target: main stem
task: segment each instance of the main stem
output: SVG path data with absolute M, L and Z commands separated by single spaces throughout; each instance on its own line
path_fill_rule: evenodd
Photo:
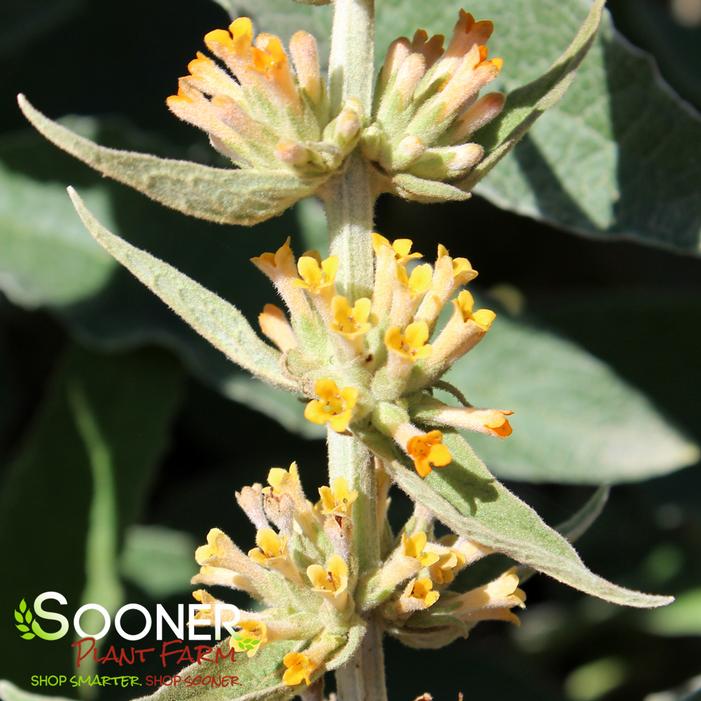
M 367 164 L 357 150 L 350 158 L 344 171 L 328 187 L 324 198 L 329 230 L 331 254 L 338 256 L 337 288 L 352 301 L 371 294 L 373 282 L 372 232 L 375 199 Z M 363 106 L 365 120 L 370 118 L 374 69 L 374 0 L 335 0 L 329 71 L 329 89 L 332 109 L 337 113 L 348 98 L 357 98 Z M 380 534 L 377 519 L 377 487 L 372 458 L 367 448 L 354 437 L 337 434 L 330 430 L 328 434 L 329 468 L 330 478 L 343 477 L 360 494 L 353 508 L 353 537 L 351 559 L 359 577 L 378 566 L 380 558 Z M 381 629 L 376 622 L 368 620 L 366 634 L 356 655 L 336 673 L 338 701 L 387 701 Z

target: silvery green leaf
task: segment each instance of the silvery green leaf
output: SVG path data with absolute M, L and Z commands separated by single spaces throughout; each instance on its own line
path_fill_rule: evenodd
M 352 626 L 347 633 L 347 642 L 326 662 L 326 669 L 332 671 L 342 666 L 352 658 L 357 651 L 366 633 L 367 627 L 365 623 L 361 621 Z
M 160 158 L 153 155 L 119 150 L 100 146 L 46 117 L 34 108 L 24 96 L 20 95 L 18 99 L 20 107 L 27 118 L 42 135 L 61 148 L 103 174 L 136 189 L 159 203 L 194 217 L 224 224 L 252 225 L 280 214 L 298 200 L 313 193 L 321 181 L 317 179 L 306 181 L 287 171 L 267 171 L 252 169 L 227 169 L 215 168 L 186 161 Z
M 598 488 L 582 507 L 575 512 L 571 517 L 557 526 L 556 530 L 571 543 L 576 542 L 589 529 L 602 513 L 610 493 L 610 487 L 604 486 Z M 520 567 L 518 573 L 521 584 L 526 581 L 536 572 L 532 568 Z
M 296 391 L 296 384 L 282 375 L 279 353 L 260 339 L 240 311 L 233 305 L 214 294 L 171 266 L 146 252 L 135 247 L 110 232 L 98 222 L 85 206 L 76 192 L 69 188 L 69 193 L 84 224 L 97 242 L 172 309 L 196 331 L 231 360 L 269 384 L 291 391 Z
M 449 466 L 431 472 L 426 479 L 422 479 L 412 470 L 395 461 L 389 463 L 391 475 L 401 489 L 432 512 L 455 533 L 474 540 L 578 590 L 616 604 L 646 608 L 666 605 L 672 601 L 671 597 L 650 595 L 626 589 L 597 576 L 586 567 L 570 543 L 561 535 L 545 524 L 535 511 L 499 483 L 463 439 L 456 433 L 444 433 L 444 441 L 454 459 Z
M 682 429 L 677 419 L 668 417 L 659 404 L 601 360 L 575 343 L 537 325 L 527 318 L 514 317 L 501 312 L 481 345 L 458 361 L 445 377 L 448 381 L 465 391 L 471 404 L 513 410 L 513 434 L 504 441 L 480 434 L 470 434 L 469 441 L 500 478 L 526 481 L 600 485 L 634 481 L 665 474 L 693 464 L 699 459 L 699 446 Z M 597 323 L 602 311 L 600 305 L 588 319 L 590 323 Z M 615 344 L 612 326 L 607 337 L 609 345 Z M 689 319 L 689 309 L 684 307 L 680 319 Z M 625 322 L 633 326 L 633 319 L 629 315 Z M 650 331 L 644 327 L 642 337 Z M 581 312 L 582 323 L 588 323 Z M 664 311 L 658 318 L 665 320 Z
M 406 173 L 396 175 L 391 179 L 398 195 L 407 199 L 427 204 L 450 201 L 460 201 L 469 199 L 470 193 L 451 184 L 422 178 Z
M 459 185 L 467 190 L 472 189 L 519 142 L 539 117 L 556 104 L 563 96 L 574 80 L 575 72 L 590 49 L 600 25 L 605 0 L 596 0 L 578 33 L 568 48 L 545 74 L 531 83 L 508 94 L 505 108 L 501 115 L 480 134 L 480 140 L 486 147 L 487 155 Z

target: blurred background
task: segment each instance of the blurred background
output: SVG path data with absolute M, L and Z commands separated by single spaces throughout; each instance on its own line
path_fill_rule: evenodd
M 428 690 L 439 700 L 519 698 L 524 701 L 675 701 L 692 697 L 701 684 L 701 477 L 698 462 L 701 361 L 701 263 L 698 252 L 701 139 L 694 107 L 701 107 L 701 3 L 697 0 L 611 0 L 609 7 L 621 36 L 606 35 L 558 114 L 549 115 L 496 176 L 469 203 L 424 207 L 384 197 L 379 204 L 376 228 L 388 237 L 410 236 L 431 260 L 439 240 L 481 272 L 475 289 L 501 313 L 492 335 L 456 369 L 452 378 L 475 404 L 516 409 L 512 440 L 473 442 L 495 473 L 552 525 L 564 521 L 603 483 L 614 484 L 605 513 L 577 545 L 590 568 L 625 586 L 678 596 L 676 604 L 659 611 L 620 610 L 537 576 L 527 584 L 528 604 L 520 628 L 483 624 L 467 639 L 439 651 L 412 651 L 391 640 L 387 646 L 390 699 L 407 701 Z M 247 259 L 293 235 L 297 250 L 324 246 L 324 215 L 312 200 L 253 230 L 226 228 L 184 218 L 96 175 L 31 132 L 16 107 L 15 94 L 23 91 L 41 111 L 104 144 L 218 164 L 203 135 L 173 118 L 163 105 L 208 30 L 226 24 L 224 7 L 204 0 L 96 3 L 85 0 L 3 0 L 0 10 L 0 422 L 0 540 L 4 572 L 0 582 L 0 676 L 27 688 L 30 674 L 70 673 L 74 659 L 69 643 L 19 639 L 11 612 L 20 600 L 50 589 L 65 593 L 73 611 L 82 601 L 188 603 L 194 550 L 212 526 L 222 527 L 245 548 L 255 533 L 234 505 L 233 490 L 265 478 L 268 468 L 298 460 L 309 496 L 325 481 L 324 447 L 294 400 L 257 386 L 204 344 L 92 243 L 70 206 L 63 187 L 72 183 L 110 229 L 168 261 L 239 306 L 252 320 L 274 293 Z M 565 46 L 585 8 L 550 46 L 524 27 L 494 44 L 513 66 L 509 88 L 537 75 Z M 570 188 L 543 142 L 550 132 L 583 147 L 571 154 L 558 142 L 574 178 Z M 628 42 L 652 54 L 663 77 L 684 102 L 670 94 Z M 266 21 L 267 1 L 229 3 Z M 468 9 L 483 16 L 509 3 L 475 0 Z M 398 524 L 411 507 L 398 493 L 392 506 Z M 518 54 L 519 37 L 539 48 L 537 57 Z M 104 689 L 99 698 L 130 698 L 124 690 Z M 608 92 L 595 96 L 597 74 Z M 607 221 L 596 197 L 610 204 Z M 284 11 L 291 0 L 269 0 Z

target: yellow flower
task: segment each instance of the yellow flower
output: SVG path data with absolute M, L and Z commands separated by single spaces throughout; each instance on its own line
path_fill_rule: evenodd
M 454 302 L 455 308 L 462 316 L 464 322 L 472 321 L 484 331 L 488 331 L 497 315 L 493 311 L 486 309 L 481 309 L 473 312 L 474 304 L 474 299 L 471 293 L 466 290 L 462 290 Z
M 256 536 L 256 543 L 258 547 L 251 549 L 248 554 L 249 558 L 258 564 L 267 567 L 269 567 L 277 561 L 283 560 L 287 558 L 287 540 L 285 536 L 280 536 L 276 532 L 269 528 L 259 530 Z
M 283 494 L 296 495 L 300 489 L 301 485 L 297 463 L 293 462 L 290 466 L 288 471 L 283 468 L 275 467 L 270 469 L 267 480 L 274 496 L 282 496 Z
M 440 592 L 433 590 L 433 583 L 429 577 L 412 579 L 406 586 L 399 600 L 398 605 L 400 612 L 404 614 L 427 609 L 434 605 L 440 597 Z
M 327 294 L 333 290 L 339 263 L 337 256 L 332 256 L 322 261 L 311 255 L 307 254 L 299 258 L 297 265 L 298 271 L 301 278 L 295 281 L 295 286 L 305 289 L 311 294 L 318 295 L 323 293 Z
M 259 256 L 251 258 L 251 262 L 268 275 L 272 277 L 271 274 L 280 273 L 294 274 L 295 267 L 294 256 L 290 245 L 291 239 L 289 236 L 284 243 L 274 252 L 264 252 Z
M 409 239 L 397 239 L 391 242 L 385 237 L 378 233 L 372 233 L 374 251 L 377 255 L 381 247 L 388 246 L 392 248 L 396 259 L 399 264 L 404 264 L 411 260 L 422 258 L 423 254 L 416 252 L 411 252 L 414 243 Z
M 193 620 L 205 620 L 212 623 L 215 616 L 214 609 L 224 604 L 214 597 L 205 590 L 200 589 L 192 592 L 192 595 L 195 600 L 206 607 L 198 610 L 194 613 Z M 221 622 L 227 623 L 234 621 L 236 614 L 231 608 L 226 606 L 219 609 L 218 615 Z
M 472 267 L 468 259 L 463 257 L 456 258 L 452 258 L 453 275 L 455 280 L 459 281 L 460 284 L 464 284 L 477 277 L 478 273 Z M 437 258 L 450 257 L 448 249 L 442 244 L 438 244 Z
M 457 605 L 453 614 L 462 620 L 470 622 L 475 622 L 483 620 L 506 620 L 518 624 L 518 618 L 509 610 L 515 607 L 525 608 L 526 593 L 518 587 L 519 578 L 514 569 L 511 569 L 501 575 L 496 579 L 484 585 L 460 595 L 456 600 Z
M 412 437 L 408 442 L 406 450 L 410 457 L 413 459 L 416 471 L 421 477 L 425 477 L 431 472 L 433 467 L 442 467 L 447 465 L 451 462 L 452 457 L 448 448 L 442 444 L 442 433 L 437 430 L 433 430 L 425 434 Z
M 428 567 L 434 564 L 438 559 L 438 554 L 425 550 L 427 539 L 426 533 L 421 530 L 409 536 L 402 534 L 402 546 L 404 555 L 418 560 L 422 567 Z
M 328 423 L 334 431 L 341 433 L 347 430 L 351 420 L 354 408 L 357 402 L 358 390 L 352 387 L 339 388 L 332 379 L 319 379 L 315 385 L 315 392 L 319 399 L 312 400 L 306 405 L 304 413 L 305 418 L 313 423 L 321 425 Z
M 227 560 L 234 551 L 234 545 L 230 538 L 222 531 L 216 528 L 211 528 L 207 535 L 207 544 L 200 546 L 196 549 L 195 556 L 196 562 L 201 566 L 209 564 L 216 565 Z
M 407 287 L 412 298 L 426 293 L 431 286 L 433 274 L 433 267 L 429 264 L 423 264 L 415 267 L 409 275 L 403 266 L 398 266 L 397 271 L 398 278 L 401 283 Z
M 328 516 L 349 517 L 351 513 L 353 504 L 356 500 L 359 493 L 355 490 L 349 490 L 346 479 L 342 477 L 338 477 L 334 479 L 331 487 L 323 486 L 319 488 L 319 493 L 321 500 L 319 506 L 322 514 Z
M 457 552 L 450 551 L 437 554 L 436 561 L 430 567 L 429 571 L 431 579 L 438 585 L 450 584 L 455 578 L 456 572 L 461 569 L 464 561 Z
M 285 655 L 283 659 L 283 664 L 286 669 L 283 675 L 283 683 L 288 686 L 296 686 L 300 684 L 304 681 L 308 687 L 311 683 L 311 676 L 318 667 L 306 654 L 296 652 L 292 652 Z
M 240 631 L 236 634 L 231 636 L 230 641 L 231 647 L 237 652 L 246 653 L 247 657 L 253 657 L 259 650 L 262 645 L 268 641 L 267 632 L 267 627 L 264 622 L 253 620 L 241 620 L 235 625 Z
M 335 553 L 329 559 L 325 568 L 318 564 L 312 564 L 307 569 L 307 575 L 315 591 L 332 594 L 334 597 L 338 597 L 347 592 L 348 578 L 348 567 L 344 559 Z
M 484 427 L 489 433 L 498 437 L 505 438 L 512 434 L 512 428 L 506 416 L 513 414 L 513 411 L 499 410 L 495 410 L 492 416 L 484 423 Z
M 396 353 L 403 358 L 411 362 L 428 357 L 431 353 L 431 345 L 427 343 L 429 335 L 428 325 L 424 321 L 420 321 L 409 324 L 406 328 L 403 333 L 399 327 L 390 327 L 385 334 L 385 343 L 388 349 Z
M 345 296 L 336 296 L 332 298 L 331 306 L 332 314 L 331 329 L 349 339 L 354 339 L 367 333 L 371 327 L 369 320 L 372 303 L 370 299 L 366 298 L 361 298 L 356 301 L 352 308 Z

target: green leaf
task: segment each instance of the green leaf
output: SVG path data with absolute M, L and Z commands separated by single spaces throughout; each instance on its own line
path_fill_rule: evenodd
M 49 303 L 57 307 L 69 307 L 97 294 L 108 281 L 113 268 L 110 258 L 87 238 L 79 222 L 66 216 L 70 210 L 64 191 L 53 183 L 46 183 L 19 173 L 14 173 L 6 166 L 0 164 L 0 217 L 3 254 L 0 263 L 0 286 L 12 301 L 24 307 L 32 308 Z M 91 206 L 109 221 L 110 209 L 105 192 L 92 187 L 87 199 Z
M 48 696 L 41 694 L 36 694 L 24 691 L 19 688 L 10 682 L 5 680 L 0 680 L 0 701 L 45 701 L 49 699 L 52 701 L 69 701 L 62 697 L 52 696 Z
M 19 611 L 23 613 L 28 609 L 26 601 L 23 597 L 19 604 Z
M 278 215 L 299 199 L 313 193 L 321 181 L 315 180 L 306 182 L 286 171 L 261 171 L 253 169 L 238 170 L 214 168 L 186 161 L 163 159 L 152 155 L 108 148 L 100 146 L 47 118 L 33 107 L 24 96 L 19 95 L 18 102 L 27 119 L 50 141 L 103 174 L 132 187 L 165 206 L 195 217 L 222 224 L 252 225 Z
M 169 596 L 190 590 L 190 580 L 198 571 L 194 558 L 196 543 L 190 534 L 156 526 L 135 526 L 127 530 L 120 568 L 123 576 L 141 588 L 154 600 L 161 600 Z
M 400 488 L 435 514 L 438 519 L 456 533 L 472 539 L 510 557 L 515 560 L 576 589 L 616 604 L 638 607 L 653 607 L 665 605 L 674 600 L 670 597 L 649 595 L 629 590 L 611 583 L 589 571 L 569 542 L 554 530 L 545 524 L 535 511 L 515 496 L 496 480 L 466 442 L 457 434 L 445 433 L 444 440 L 454 459 L 449 466 L 433 471 L 424 481 L 413 471 L 394 461 L 390 465 L 391 475 Z
M 475 190 L 499 206 L 587 235 L 632 238 L 689 252 L 700 251 L 701 203 L 698 169 L 686 144 L 698 142 L 701 137 L 701 119 L 661 80 L 651 58 L 632 47 L 616 31 L 606 13 L 599 36 L 566 97 L 537 124 L 521 146 Z M 571 11 L 583 2 L 542 1 L 529 4 L 533 33 L 527 32 L 525 45 L 497 45 L 497 51 L 505 53 L 507 88 L 513 89 L 521 83 L 520 74 L 529 60 L 557 41 L 556 32 L 566 34 L 576 25 Z M 514 11 L 514 3 L 497 0 L 492 15 L 497 22 L 497 33 Z M 541 68 L 537 61 L 528 68 Z
M 273 385 L 292 391 L 296 389 L 295 383 L 282 376 L 280 365 L 280 353 L 261 340 L 238 309 L 166 263 L 120 239 L 103 227 L 87 209 L 76 192 L 69 187 L 69 194 L 83 222 L 98 243 L 210 343 L 233 361 L 259 378 Z
M 450 201 L 460 201 L 469 199 L 470 193 L 450 184 L 421 178 L 407 173 L 397 175 L 392 178 L 392 183 L 398 194 L 405 198 L 427 204 L 432 203 Z
M 605 0 L 596 0 L 588 15 L 571 44 L 550 69 L 535 81 L 510 93 L 502 114 L 480 134 L 479 140 L 485 147 L 487 155 L 458 186 L 470 190 L 490 172 L 514 147 L 525 135 L 539 117 L 558 103 L 572 84 L 577 69 L 590 49 L 600 25 Z
M 611 487 L 603 486 L 598 488 L 582 507 L 575 512 L 571 517 L 557 526 L 555 530 L 571 543 L 575 543 L 593 524 L 601 514 L 608 500 Z M 534 569 L 526 567 L 519 567 L 518 573 L 520 582 L 524 583 L 536 573 Z
M 122 595 L 118 561 L 123 529 L 137 518 L 151 485 L 151 481 L 166 446 L 169 427 L 179 402 L 182 375 L 176 362 L 164 352 L 149 351 L 104 357 L 74 347 L 59 361 L 55 377 L 13 462 L 6 467 L 0 489 L 0 547 L 11 567 L 11 576 L 4 577 L 0 586 L 0 599 L 17 601 L 24 596 L 31 601 L 36 594 L 49 589 L 63 593 L 74 611 L 84 601 L 96 601 L 110 609 L 120 604 Z M 36 672 L 35 661 L 17 644 L 16 631 L 0 626 L 0 643 L 5 667 L 18 679 Z M 70 635 L 42 647 L 42 663 L 53 669 L 71 669 L 74 659 Z M 35 633 L 26 633 L 23 637 L 31 640 Z
M 611 484 L 640 480 L 667 473 L 696 462 L 699 455 L 698 446 L 664 418 L 649 399 L 603 363 L 571 342 L 504 313 L 499 315 L 483 342 L 455 365 L 445 378 L 465 392 L 470 403 L 480 406 L 514 410 L 513 433 L 506 441 L 471 433 L 469 440 L 499 477 L 535 482 L 542 481 L 581 484 Z
M 15 610 L 14 613 L 15 620 L 19 623 L 22 623 L 24 619 L 22 615 L 19 611 Z
M 476 187 L 476 191 L 499 206 L 581 233 L 605 237 L 629 237 L 681 250 L 697 252 L 700 248 L 701 212 L 701 190 L 694 152 L 686 146 L 701 139 L 700 118 L 659 78 L 652 59 L 634 48 L 616 32 L 606 11 L 600 32 L 566 96 L 551 109 L 507 159 Z M 545 82 L 539 79 L 576 34 L 590 6 L 586 0 L 482 0 L 474 11 L 496 23 L 490 43 L 492 55 L 504 56 L 503 87 L 512 92 L 511 105 L 535 99 L 535 87 L 547 90 L 559 73 L 559 68 Z M 399 35 L 410 35 L 421 26 L 433 33 L 449 33 L 463 4 L 462 0 L 408 3 L 404 0 L 384 0 L 377 8 L 377 63 L 382 62 L 387 45 Z M 287 38 L 300 27 L 313 32 L 321 44 L 320 54 L 326 56 L 331 14 L 330 9 L 307 7 L 284 0 L 231 2 L 228 6 L 238 14 L 249 12 L 264 31 L 275 31 Z M 503 132 L 517 114 L 523 115 L 528 105 L 522 103 L 520 113 L 507 113 L 497 128 Z M 480 133 L 479 138 L 493 142 L 494 130 Z M 545 101 L 555 103 L 557 92 Z
M 226 676 L 230 675 L 238 677 L 238 684 L 226 687 L 206 686 L 163 686 L 154 694 L 139 700 L 152 699 L 156 701 L 185 701 L 193 698 L 199 701 L 227 701 L 234 699 L 241 701 L 285 701 L 295 696 L 295 688 L 283 685 L 281 681 L 283 670 L 282 657 L 295 648 L 295 644 L 289 641 L 279 641 L 264 645 L 254 657 L 249 658 L 237 652 L 234 662 L 226 658 L 216 663 L 203 661 L 189 666 L 178 672 L 182 676 L 186 676 L 190 673 L 200 675 Z M 228 643 L 221 643 L 218 648 L 228 649 Z

